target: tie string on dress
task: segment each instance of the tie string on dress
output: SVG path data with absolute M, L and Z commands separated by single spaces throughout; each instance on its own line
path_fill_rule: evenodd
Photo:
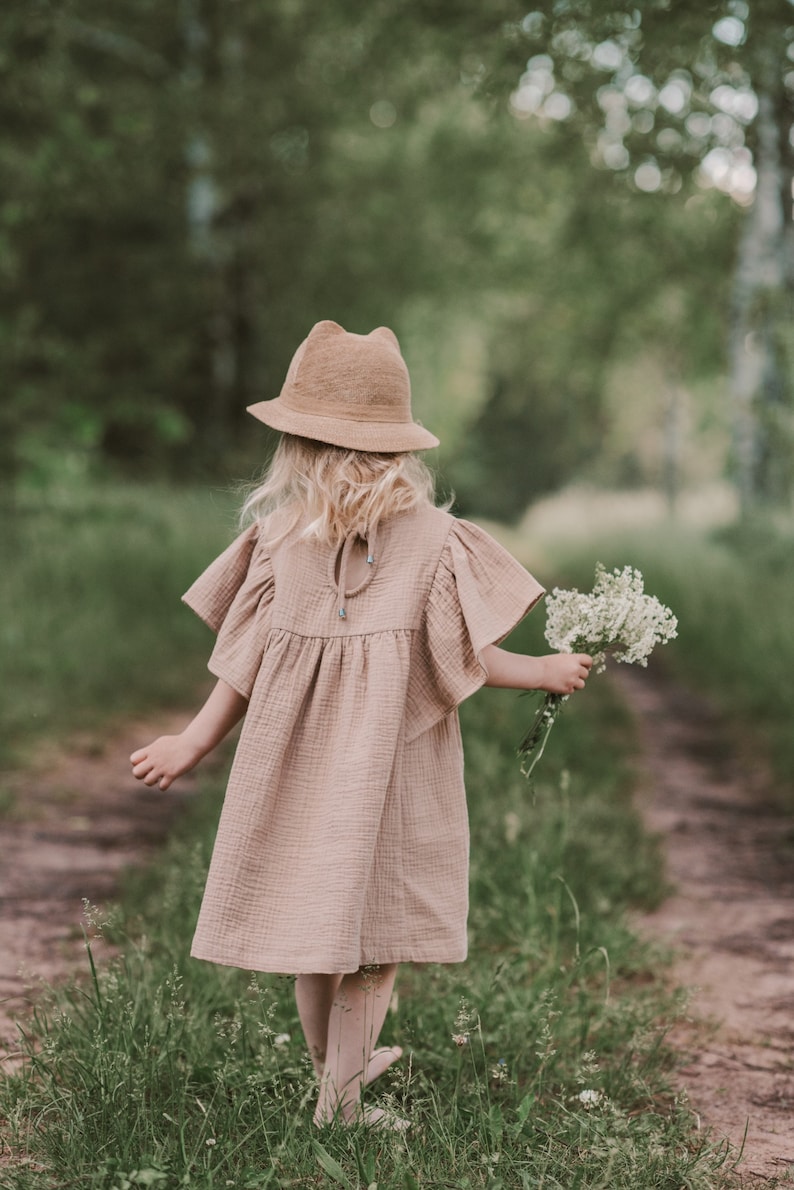
M 356 595 L 365 588 L 371 579 L 373 573 L 371 568 L 363 581 L 352 591 L 348 592 L 346 582 L 349 559 L 356 542 L 360 539 L 365 541 L 367 551 L 366 560 L 368 567 L 374 567 L 377 532 L 377 525 L 363 535 L 358 531 L 353 531 L 345 538 L 341 552 L 337 590 L 338 614 L 339 618 L 343 619 L 347 618 L 346 603 L 347 599 Z

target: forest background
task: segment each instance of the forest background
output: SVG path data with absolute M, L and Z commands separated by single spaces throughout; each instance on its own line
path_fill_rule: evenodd
M 358 332 L 386 323 L 398 332 L 413 375 L 415 414 L 442 437 L 437 463 L 463 510 L 512 520 L 535 498 L 573 481 L 625 488 L 657 486 L 673 505 L 682 489 L 731 477 L 745 511 L 761 502 L 790 507 L 793 439 L 791 311 L 794 264 L 791 214 L 794 11 L 789 0 L 649 1 L 625 7 L 600 0 L 552 0 L 528 9 L 512 0 L 385 0 L 355 7 L 337 0 L 185 0 L 164 6 L 151 0 L 34 0 L 5 4 L 0 15 L 0 169 L 0 357 L 5 380 L 0 417 L 0 475 L 8 508 L 29 493 L 102 475 L 228 482 L 258 469 L 266 443 L 244 406 L 277 394 L 292 352 L 316 320 L 329 317 Z
M 787 812 L 794 808 L 794 655 L 792 237 L 794 7 L 789 0 L 644 0 L 624 6 L 600 0 L 376 0 L 355 6 L 341 0 L 7 0 L 0 9 L 0 550 L 0 820 L 11 825 L 35 815 L 24 783 L 64 737 L 102 755 L 115 719 L 192 703 L 206 678 L 207 633 L 177 598 L 233 533 L 237 484 L 258 474 L 271 441 L 245 405 L 277 395 L 292 352 L 316 320 L 330 318 L 359 333 L 384 323 L 396 329 L 413 377 L 414 412 L 443 442 L 431 458 L 461 513 L 502 521 L 498 530 L 543 579 L 590 582 L 594 560 L 635 565 L 679 617 L 680 637 L 657 665 L 714 697 Z M 394 1028 L 425 1064 L 394 1091 L 411 1112 L 423 1143 L 379 1153 L 354 1137 L 318 1146 L 279 1105 L 311 1093 L 281 986 L 271 1005 L 225 974 L 185 959 L 223 783 L 210 770 L 201 804 L 123 910 L 110 938 L 125 951 L 114 967 L 37 1015 L 27 1075 L 0 1087 L 13 1190 L 46 1184 L 119 1189 L 133 1185 L 317 1185 L 318 1165 L 338 1185 L 404 1185 L 557 1185 L 712 1189 L 727 1155 L 696 1134 L 688 1105 L 672 1091 L 661 1022 L 677 1013 L 653 955 L 625 929 L 624 909 L 656 903 L 664 892 L 658 857 L 629 808 L 635 739 L 617 694 L 600 678 L 566 714 L 532 798 L 513 755 L 528 703 L 491 692 L 464 708 L 474 848 L 471 960 L 466 975 L 421 972 Z M 480 1056 L 448 1040 L 463 998 L 487 1012 Z M 533 617 L 517 647 L 541 650 L 542 619 Z M 61 804 L 49 822 L 94 829 Z M 558 516 L 536 517 L 544 497 L 554 497 Z M 287 1059 L 274 1040 L 292 1034 Z
M 0 9 L 0 363 L 0 656 L 7 694 L 0 704 L 0 759 L 55 730 L 148 701 L 185 700 L 198 678 L 207 644 L 181 613 L 176 597 L 232 533 L 240 485 L 258 476 L 273 441 L 245 406 L 278 394 L 291 354 L 316 320 L 330 318 L 359 333 L 384 323 L 396 329 L 412 374 L 414 413 L 442 439 L 429 457 L 460 512 L 517 528 L 511 547 L 544 577 L 590 582 L 593 560 L 642 565 L 649 583 L 680 615 L 676 664 L 774 747 L 785 803 L 794 804 L 791 667 L 794 662 L 792 515 L 794 436 L 793 232 L 794 6 L 790 0 L 651 0 L 623 7 L 608 0 L 550 0 L 527 9 L 512 0 L 385 0 L 353 7 L 339 0 L 117 0 L 12 0 Z M 584 543 L 585 566 L 568 565 L 562 544 L 573 531 Z M 605 542 L 629 519 L 641 530 L 633 541 Z M 161 664 L 136 678 L 135 659 L 148 650 Z

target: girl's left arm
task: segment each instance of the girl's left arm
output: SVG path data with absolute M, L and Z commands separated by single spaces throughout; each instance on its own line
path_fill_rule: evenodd
M 206 702 L 181 734 L 159 737 L 147 746 L 136 751 L 130 757 L 134 776 L 148 786 L 158 785 L 161 790 L 166 790 L 175 779 L 191 769 L 221 741 L 245 713 L 248 705 L 247 700 L 223 680 L 219 679 Z
M 523 690 L 542 690 L 550 693 L 568 695 L 584 687 L 593 662 L 588 654 L 557 653 L 538 657 L 511 653 L 495 645 L 488 645 L 481 651 L 481 661 L 488 673 L 485 686 Z

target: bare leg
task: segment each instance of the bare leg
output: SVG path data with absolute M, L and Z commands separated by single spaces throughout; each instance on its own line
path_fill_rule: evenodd
M 343 977 L 334 996 L 328 1020 L 327 1050 L 315 1120 L 319 1124 L 329 1122 L 338 1117 L 346 1121 L 354 1118 L 359 1107 L 361 1089 L 365 1082 L 374 1046 L 381 1031 L 390 1000 L 397 968 L 395 964 L 367 967 Z
M 329 1019 L 333 1002 L 343 978 L 341 974 L 303 974 L 296 977 L 295 994 L 300 1020 L 313 1065 L 318 1078 L 322 1077 L 326 1057 Z M 367 1085 L 377 1078 L 402 1056 L 402 1049 L 398 1045 L 376 1049 L 371 1053 L 364 1081 Z
M 315 1071 L 318 1077 L 322 1076 L 326 1058 L 329 1017 L 334 1000 L 343 978 L 341 974 L 303 974 L 296 977 L 295 994 L 298 1011 L 304 1035 Z

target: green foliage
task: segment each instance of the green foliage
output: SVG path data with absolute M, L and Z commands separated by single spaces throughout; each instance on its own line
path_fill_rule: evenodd
M 4 313 L 0 338 L 12 398 L 4 407 L 2 440 L 11 465 L 26 471 L 65 449 L 156 471 L 175 459 L 188 472 L 234 447 L 247 402 L 277 393 L 291 353 L 316 318 L 332 317 L 354 326 L 391 322 L 407 298 L 459 288 L 493 238 L 476 224 L 483 180 L 496 163 L 482 121 L 472 117 L 471 88 L 459 83 L 458 53 L 445 26 L 395 4 L 351 18 L 342 4 L 231 5 L 215 0 L 168 9 L 126 1 L 112 9 L 83 0 L 67 7 L 11 4 L 0 16 L 6 70 L 13 84 L 0 108 L 5 136 L 0 152 L 10 182 L 0 216 L 9 246 L 0 280 Z
M 148 2 L 23 4 L 14 0 L 0 12 L 3 75 L 1 163 L 7 181 L 0 207 L 0 357 L 7 380 L 0 416 L 0 482 L 15 492 L 19 479 L 47 486 L 65 465 L 88 474 L 110 461 L 138 477 L 178 470 L 182 477 L 245 468 L 266 439 L 244 414 L 246 403 L 277 393 L 291 354 L 314 320 L 330 316 L 360 331 L 384 322 L 414 337 L 408 363 L 425 359 L 442 341 L 446 354 L 465 360 L 471 333 L 480 339 L 483 370 L 476 396 L 460 405 L 448 390 L 441 419 L 452 445 L 440 455 L 465 505 L 511 516 L 527 498 L 556 486 L 593 460 L 592 443 L 610 431 L 602 408 L 611 364 L 651 349 L 685 378 L 718 368 L 735 219 L 728 206 L 628 193 L 609 171 L 592 170 L 592 138 L 579 114 L 569 123 L 518 121 L 505 105 L 534 43 L 514 3 L 380 4 L 354 14 L 341 1 L 244 4 L 205 0 L 165 8 Z M 416 388 L 415 413 L 427 421 L 439 399 Z M 470 458 L 457 457 L 455 438 L 475 447 Z M 487 412 L 471 426 L 477 405 L 490 398 Z M 570 24 L 574 10 L 567 7 L 554 21 Z M 579 77 L 582 92 L 601 76 Z
M 4 763 L 20 757 L 35 740 L 81 726 L 94 726 L 111 715 L 150 705 L 181 702 L 192 694 L 203 675 L 209 633 L 178 599 L 199 571 L 227 543 L 234 518 L 227 500 L 163 486 L 144 489 L 94 485 L 84 490 L 65 488 L 24 503 L 13 517 L 0 516 L 0 539 L 4 564 L 0 571 L 0 667 L 4 676 L 0 706 L 0 757 Z
M 643 3 L 624 10 L 607 0 L 561 4 L 543 0 L 517 22 L 496 53 L 503 86 L 512 66 L 516 85 L 510 102 L 519 119 L 563 123 L 587 143 L 594 166 L 610 171 L 632 193 L 681 195 L 685 211 L 697 197 L 697 187 L 715 187 L 746 210 L 730 238 L 738 234 L 730 297 L 719 302 L 726 320 L 727 368 L 735 404 L 733 469 L 745 510 L 760 499 L 783 507 L 791 497 L 791 429 L 794 394 L 788 338 L 794 292 L 794 272 L 784 263 L 792 254 L 791 185 L 794 175 L 791 55 L 794 33 L 786 7 L 768 0 L 726 1 L 692 5 L 683 0 Z M 689 339 L 683 321 L 671 339 L 671 374 L 681 367 L 680 338 Z
M 4 1172 L 9 1190 L 41 1186 L 128 1190 L 140 1186 L 338 1186 L 506 1188 L 544 1186 L 629 1189 L 682 1186 L 703 1190 L 729 1184 L 724 1155 L 696 1136 L 686 1102 L 672 1093 L 665 1031 L 682 1007 L 652 974 L 659 961 L 628 930 L 623 913 L 630 904 L 651 904 L 660 894 L 658 858 L 631 815 L 625 752 L 631 741 L 626 718 L 603 686 L 573 703 L 559 728 L 544 779 L 533 794 L 519 774 L 514 749 L 529 708 L 509 692 L 484 691 L 463 708 L 473 843 L 471 955 L 465 967 L 404 967 L 399 976 L 399 1006 L 386 1023 L 388 1034 L 406 1048 L 406 1059 L 379 1090 L 412 1124 L 406 1137 L 356 1129 L 313 1129 L 310 1118 L 316 1087 L 302 1044 L 289 978 L 246 975 L 186 958 L 203 882 L 220 792 L 209 785 L 156 867 L 133 879 L 122 907 L 103 926 L 98 910 L 89 911 L 89 979 L 43 1000 L 26 1032 L 27 1068 L 0 1087 L 0 1102 L 15 1154 L 28 1153 L 35 1166 L 13 1162 Z M 105 934 L 118 958 L 107 954 L 97 934 Z
M 777 115 L 782 147 L 792 117 L 785 97 L 792 32 L 788 12 L 772 0 L 751 0 L 736 4 L 728 0 L 711 0 L 693 7 L 687 0 L 648 0 L 624 9 L 607 0 L 560 4 L 550 0 L 539 0 L 528 14 L 520 14 L 510 37 L 489 43 L 492 87 L 532 86 L 534 72 L 549 72 L 554 84 L 535 96 L 514 97 L 513 104 L 521 117 L 555 118 L 542 102 L 551 89 L 572 101 L 557 117 L 585 138 L 599 167 L 611 170 L 636 191 L 678 193 L 690 184 L 707 154 L 715 148 L 735 150 L 747 143 L 757 149 L 757 104 L 731 104 L 730 96 L 715 94 L 717 86 L 751 93 L 772 92 L 781 107 Z M 654 185 L 637 178 L 637 167 L 651 161 L 661 166 Z M 721 177 L 719 185 L 728 193 L 742 190 Z M 660 95 L 669 83 L 680 92 Z M 719 113 L 729 115 L 729 120 L 710 118 Z M 703 113 L 709 119 L 689 119 Z M 626 111 L 628 119 L 615 118 Z
M 664 423 L 666 391 L 712 373 L 719 364 L 724 328 L 722 319 L 730 261 L 730 213 L 706 199 L 696 200 L 688 212 L 661 196 L 646 195 L 639 203 L 622 192 L 612 175 L 593 172 L 588 160 L 570 150 L 563 168 L 559 163 L 517 203 L 527 214 L 532 203 L 540 223 L 525 260 L 524 286 L 515 285 L 512 299 L 490 337 L 490 392 L 453 462 L 453 481 L 463 507 L 502 520 L 516 519 L 534 499 L 560 487 L 569 477 L 623 479 L 610 452 L 627 412 L 610 408 L 609 390 L 615 387 L 615 367 L 635 360 L 644 388 L 631 402 L 648 400 L 646 377 L 655 366 L 663 379 L 650 414 L 654 428 Z M 641 440 L 616 463 L 630 474 L 644 474 Z M 552 157 L 552 149 L 543 147 L 540 162 Z

